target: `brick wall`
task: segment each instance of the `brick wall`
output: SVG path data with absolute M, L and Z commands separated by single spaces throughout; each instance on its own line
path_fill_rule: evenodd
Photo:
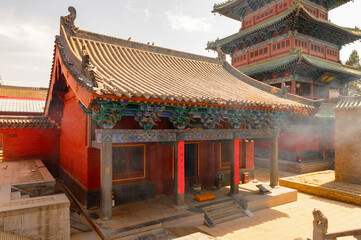
M 84 187 L 88 190 L 88 159 L 87 136 L 87 117 L 79 106 L 78 100 L 74 97 L 75 98 L 70 99 L 64 103 L 63 116 L 61 120 L 60 152 L 59 157 L 59 162 L 61 167 L 78 181 Z
M 336 111 L 335 130 L 335 174 L 336 180 L 341 180 L 350 182 L 355 183 L 361 183 L 361 119 L 360 117 L 361 113 L 361 109 L 356 109 L 352 110 L 342 110 Z
M 64 193 L 56 195 L 32 198 L 27 199 L 13 200 L 9 203 L 0 204 L 0 230 L 9 233 L 30 238 L 35 240 L 40 239 L 50 239 L 54 240 L 59 239 L 70 240 L 70 215 L 69 211 L 70 203 Z
M 0 129 L 0 133 L 2 133 L 3 139 L 3 148 L 4 158 L 7 160 L 32 159 L 40 159 L 44 163 L 51 173 L 55 176 L 57 175 L 57 170 L 59 155 L 59 129 Z

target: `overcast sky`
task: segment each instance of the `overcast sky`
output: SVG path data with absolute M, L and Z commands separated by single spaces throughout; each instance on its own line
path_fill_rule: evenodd
M 0 0 L 0 74 L 5 85 L 13 85 L 41 87 L 48 87 L 54 47 L 54 36 L 59 34 L 59 18 L 68 14 L 67 8 L 71 5 L 77 9 L 77 17 L 75 24 L 81 29 L 125 39 L 131 38 L 135 41 L 145 43 L 155 41 L 155 45 L 192 53 L 216 57 L 215 53 L 205 50 L 207 41 L 225 37 L 238 31 L 241 23 L 223 16 L 211 14 L 214 3 L 222 2 L 214 0 L 77 0 Z M 361 28 L 361 0 L 356 0 L 331 11 L 329 15 L 332 22 L 342 26 L 351 27 L 357 26 Z M 357 49 L 361 55 L 361 43 L 359 42 L 345 46 L 341 52 L 341 60 L 345 61 L 353 49 Z

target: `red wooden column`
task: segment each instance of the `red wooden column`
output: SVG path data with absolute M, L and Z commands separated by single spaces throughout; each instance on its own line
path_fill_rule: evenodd
M 310 83 L 310 98 L 314 99 L 313 98 L 313 83 Z
M 248 169 L 249 168 L 254 168 L 254 141 L 252 140 L 245 140 L 244 143 L 244 158 L 243 156 L 244 162 L 244 167 Z
M 175 154 L 175 165 L 174 163 L 175 171 L 175 181 L 176 201 L 176 205 L 184 205 L 185 201 L 184 199 L 185 187 L 185 179 L 184 158 L 184 150 L 185 150 L 184 146 L 184 142 L 178 141 L 174 143 Z
M 234 139 L 236 140 L 230 140 L 230 146 L 231 170 L 231 179 L 230 177 L 231 194 L 237 194 L 239 190 L 239 156 L 240 152 L 239 145 L 239 139 Z
M 291 83 L 290 93 L 292 94 L 296 94 L 296 81 L 294 80 L 292 80 Z

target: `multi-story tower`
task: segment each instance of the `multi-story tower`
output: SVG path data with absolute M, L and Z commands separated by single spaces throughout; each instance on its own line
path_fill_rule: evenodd
M 313 99 L 324 99 L 326 103 L 329 99 L 330 89 L 337 89 L 342 96 L 342 90 L 346 83 L 361 78 L 361 71 L 341 64 L 339 57 L 339 52 L 343 45 L 351 43 L 361 38 L 361 31 L 356 28 L 344 28 L 332 23 L 328 18 L 328 12 L 350 0 L 241 0 L 230 0 L 223 3 L 214 5 L 214 12 L 242 22 L 242 26 L 239 32 L 225 38 L 208 43 L 207 49 L 216 49 L 219 44 L 224 53 L 231 55 L 232 65 L 244 73 L 260 81 L 278 87 L 285 83 L 290 93 Z M 280 140 L 280 159 L 295 160 L 297 155 L 307 159 L 313 159 L 323 157 L 329 153 L 332 148 L 334 123 L 330 117 L 331 121 L 326 122 L 315 119 L 312 123 L 305 123 L 301 126 L 291 126 L 283 135 Z M 262 148 L 262 143 L 257 146 Z

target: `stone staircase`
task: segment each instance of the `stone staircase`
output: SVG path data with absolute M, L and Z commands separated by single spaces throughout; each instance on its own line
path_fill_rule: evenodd
M 247 216 L 251 217 L 255 216 L 236 199 L 227 199 L 225 200 L 219 201 L 215 203 L 201 206 L 202 211 L 204 212 L 205 222 L 210 228 L 214 227 L 218 224 L 224 222 L 236 219 L 242 217 Z

